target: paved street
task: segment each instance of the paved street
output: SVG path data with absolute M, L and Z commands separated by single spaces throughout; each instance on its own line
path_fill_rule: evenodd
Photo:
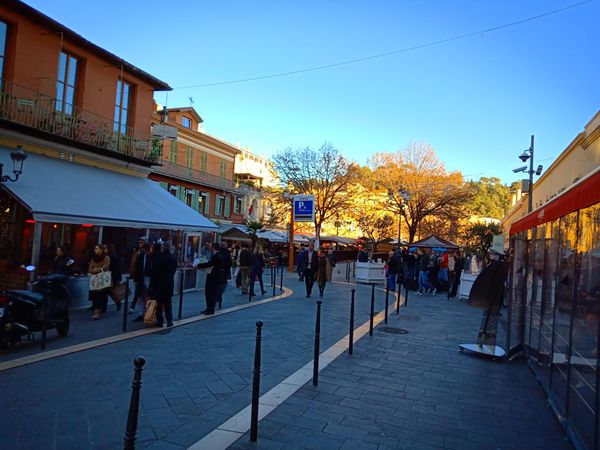
M 289 297 L 189 324 L 0 372 L 0 379 L 5 393 L 0 401 L 4 420 L 0 421 L 0 448 L 29 449 L 122 449 L 133 372 L 132 359 L 142 354 L 147 360 L 143 376 L 137 448 L 183 449 L 195 443 L 249 404 L 254 350 L 255 321 L 264 320 L 261 394 L 274 387 L 312 360 L 315 311 L 315 298 L 305 299 L 303 284 L 291 273 L 283 284 L 294 291 Z M 246 434 L 232 448 L 310 448 L 314 449 L 427 448 L 570 448 L 531 373 L 524 364 L 495 362 L 458 353 L 458 344 L 475 340 L 482 312 L 440 295 L 433 297 L 410 297 L 409 305 L 402 308 L 400 316 L 391 313 L 389 326 L 407 329 L 408 334 L 394 335 L 381 332 L 379 324 L 373 337 L 365 336 L 356 343 L 354 356 L 343 354 L 322 370 L 318 389 L 307 383 L 260 422 L 258 444 L 250 444 Z M 350 290 L 353 286 L 338 282 L 327 286 L 322 313 L 321 352 L 347 335 Z M 370 286 L 356 285 L 356 327 L 368 320 Z M 376 290 L 376 311 L 384 309 L 384 293 Z M 234 298 L 225 297 L 224 308 L 233 304 Z M 238 303 L 248 302 L 239 295 Z

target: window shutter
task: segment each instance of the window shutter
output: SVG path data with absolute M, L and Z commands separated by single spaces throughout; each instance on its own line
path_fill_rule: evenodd
M 159 184 L 163 189 L 168 190 L 169 188 L 169 184 L 165 182 L 159 182 Z
M 225 197 L 224 213 L 224 217 L 230 217 L 230 205 L 231 197 L 227 196 L 228 197 Z
M 205 197 L 206 201 L 205 202 L 204 212 L 207 216 L 209 214 L 210 210 L 210 194 L 208 191 L 206 194 L 205 192 Z
M 197 190 L 193 190 L 192 207 L 195 210 L 199 212 L 199 201 L 198 203 L 199 191 Z

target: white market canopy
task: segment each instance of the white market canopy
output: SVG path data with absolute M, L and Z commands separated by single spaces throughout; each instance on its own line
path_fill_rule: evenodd
M 421 240 L 409 244 L 410 247 L 427 248 L 438 248 L 455 249 L 459 249 L 460 247 L 459 245 L 447 240 L 438 237 L 434 235 L 430 235 L 430 236 Z
M 146 178 L 132 176 L 116 172 L 27 152 L 28 157 L 23 166 L 22 174 L 16 182 L 1 183 L 3 187 L 29 210 L 36 221 L 54 223 L 83 224 L 118 227 L 165 229 L 192 231 L 218 231 L 218 226 L 170 194 L 157 183 Z M 0 161 L 3 165 L 4 174 L 12 175 L 11 149 L 0 146 Z

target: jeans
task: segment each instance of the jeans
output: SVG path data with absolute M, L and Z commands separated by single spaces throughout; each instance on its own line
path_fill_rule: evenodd
M 389 291 L 395 291 L 396 279 L 396 274 L 388 274 L 387 277 L 387 284 L 386 286 Z

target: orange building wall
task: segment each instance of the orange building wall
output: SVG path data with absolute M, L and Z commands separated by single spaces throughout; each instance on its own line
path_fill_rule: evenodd
M 31 22 L 27 18 L 5 8 L 0 4 L 0 18 L 9 24 L 10 32 L 7 45 L 6 72 L 6 79 L 20 85 L 52 97 L 55 93 L 59 54 L 61 47 L 61 35 Z M 62 48 L 80 59 L 76 102 L 77 106 L 111 121 L 113 120 L 117 81 L 121 71 L 120 67 L 107 67 L 109 62 L 99 57 L 92 52 L 64 39 Z M 124 72 L 123 79 L 135 86 L 130 126 L 149 133 L 152 122 L 153 102 L 153 89 L 150 84 Z

